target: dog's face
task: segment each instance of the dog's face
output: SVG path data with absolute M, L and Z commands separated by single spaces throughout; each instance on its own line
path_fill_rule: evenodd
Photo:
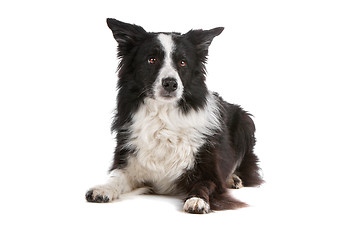
M 145 31 L 142 27 L 121 22 L 114 19 L 108 19 L 107 22 L 118 44 L 118 55 L 121 59 L 119 76 L 121 82 L 123 77 L 125 80 L 120 83 L 121 87 L 126 87 L 131 91 L 136 92 L 141 97 L 149 97 L 162 102 L 167 102 L 192 101 L 191 99 L 197 96 L 190 96 L 196 94 L 201 95 L 206 89 L 205 82 L 205 64 L 209 46 L 215 36 L 219 35 L 223 30 L 223 28 L 216 28 L 208 31 L 200 30 L 192 30 L 185 34 L 173 33 L 150 33 Z

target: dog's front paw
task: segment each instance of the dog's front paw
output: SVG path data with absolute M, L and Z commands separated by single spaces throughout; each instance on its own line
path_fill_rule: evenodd
M 88 202 L 102 203 L 106 203 L 113 200 L 114 196 L 114 192 L 108 187 L 104 186 L 99 186 L 91 189 L 86 193 L 85 197 Z
M 202 214 L 208 213 L 210 211 L 210 207 L 208 203 L 204 200 L 200 198 L 197 197 L 193 197 L 186 200 L 183 209 L 184 211 L 189 213 Z
M 94 193 L 94 190 L 89 190 L 86 194 L 85 196 L 87 201 L 89 202 L 104 203 L 109 202 L 110 200 L 108 196 L 104 195 L 99 195 L 101 194 Z

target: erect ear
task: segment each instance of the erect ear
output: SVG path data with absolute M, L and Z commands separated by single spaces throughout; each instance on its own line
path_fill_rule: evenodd
M 185 35 L 196 47 L 199 52 L 205 52 L 206 55 L 208 50 L 208 49 L 214 37 L 215 37 L 221 34 L 224 29 L 223 27 L 219 27 L 209 30 L 191 30 L 187 33 Z
M 108 18 L 107 20 L 107 24 L 108 26 L 111 30 L 116 41 L 118 42 L 119 46 L 119 51 L 126 51 L 130 49 L 136 45 L 140 42 L 146 37 L 147 33 L 142 27 L 135 25 L 122 22 L 112 18 Z M 124 53 L 126 52 L 121 52 Z

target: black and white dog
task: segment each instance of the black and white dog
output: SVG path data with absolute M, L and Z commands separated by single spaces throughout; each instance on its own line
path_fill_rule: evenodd
M 109 180 L 106 184 L 92 188 L 85 194 L 88 202 L 107 202 L 120 198 L 122 194 L 134 191 L 143 192 L 148 189 L 159 194 L 173 194 L 185 196 L 183 210 L 190 213 L 207 213 L 211 210 L 233 209 L 247 205 L 231 197 L 226 188 L 239 188 L 243 186 L 258 186 L 263 182 L 258 165 L 258 159 L 253 152 L 255 126 L 249 114 L 236 105 L 227 103 L 217 94 L 208 90 L 205 83 L 205 66 L 209 47 L 214 37 L 219 35 L 225 29 L 221 27 L 208 30 L 191 30 L 185 34 L 173 33 L 154 33 L 145 31 L 142 27 L 118 21 L 114 19 L 107 19 L 107 23 L 118 43 L 118 56 L 121 60 L 119 65 L 117 109 L 112 128 L 116 135 L 117 143 Z

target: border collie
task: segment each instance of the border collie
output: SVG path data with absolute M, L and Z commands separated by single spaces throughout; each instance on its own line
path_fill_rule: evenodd
M 251 115 L 238 106 L 226 102 L 218 94 L 208 90 L 205 83 L 205 65 L 208 54 L 208 49 L 214 37 L 219 35 L 225 29 L 221 27 L 208 30 L 191 30 L 185 34 L 160 32 L 156 33 L 146 31 L 140 26 L 129 24 L 113 19 L 106 20 L 118 44 L 118 55 L 120 62 L 118 69 L 118 86 L 117 107 L 112 128 L 116 135 L 117 144 L 108 182 L 90 189 L 86 194 L 86 200 L 90 202 L 104 203 L 119 199 L 122 194 L 131 192 L 144 193 L 149 190 L 158 194 L 168 194 L 184 196 L 183 211 L 190 213 L 207 213 L 213 210 L 233 209 L 246 206 L 246 204 L 231 197 L 226 188 L 239 188 L 243 186 L 258 186 L 263 182 L 258 164 L 258 158 L 253 152 L 255 141 L 255 127 Z

